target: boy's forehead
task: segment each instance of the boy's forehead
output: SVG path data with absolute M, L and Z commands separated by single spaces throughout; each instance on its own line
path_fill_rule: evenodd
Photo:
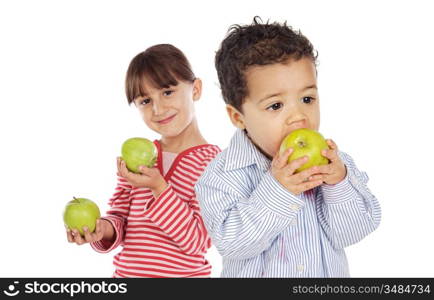
M 265 96 L 270 93 L 291 92 L 299 92 L 308 88 L 317 89 L 316 70 L 314 63 L 308 58 L 303 58 L 295 61 L 294 60 L 284 63 L 278 63 L 261 66 L 252 66 L 245 71 L 245 76 L 248 92 L 246 98 L 251 98 L 248 96 L 252 96 L 255 98 L 260 97 L 262 93 Z

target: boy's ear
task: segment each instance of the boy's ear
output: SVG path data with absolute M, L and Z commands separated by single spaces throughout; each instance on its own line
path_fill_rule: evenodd
M 244 118 L 243 114 L 236 109 L 236 108 L 231 105 L 227 104 L 229 105 L 226 105 L 226 109 L 230 119 L 234 126 L 235 126 L 240 129 L 245 129 Z
M 202 91 L 202 83 L 201 79 L 198 78 L 197 77 L 193 83 L 193 100 L 196 101 L 200 99 Z

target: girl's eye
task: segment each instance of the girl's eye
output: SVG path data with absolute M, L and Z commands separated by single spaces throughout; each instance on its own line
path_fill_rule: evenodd
M 304 97 L 301 99 L 303 103 L 308 104 L 313 103 L 311 102 L 315 101 L 315 98 L 308 96 L 306 97 Z
M 276 103 L 275 103 L 271 105 L 268 108 L 267 106 L 267 110 L 271 110 L 269 109 L 276 111 L 274 110 L 279 110 L 283 105 L 282 103 L 278 102 Z
M 140 104 L 144 105 L 150 103 L 150 99 L 148 98 L 144 99 L 143 99 Z
M 173 92 L 172 90 L 167 90 L 166 92 L 165 90 L 163 94 L 166 96 L 170 96 Z

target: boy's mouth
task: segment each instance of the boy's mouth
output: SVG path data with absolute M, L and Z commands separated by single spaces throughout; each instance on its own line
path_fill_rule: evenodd
M 306 120 L 299 120 L 301 121 L 296 121 L 292 122 L 289 126 L 289 129 L 287 134 L 290 134 L 292 131 L 303 128 L 307 128 L 307 124 Z
M 176 115 L 175 113 L 174 115 L 170 116 L 167 118 L 157 121 L 156 122 L 160 124 L 166 124 L 170 122 Z

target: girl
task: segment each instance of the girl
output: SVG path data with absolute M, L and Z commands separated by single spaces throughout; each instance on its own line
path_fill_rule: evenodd
M 110 208 L 106 216 L 98 220 L 95 232 L 91 233 L 84 227 L 85 236 L 81 237 L 77 230 L 67 232 L 68 242 L 80 244 L 89 243 L 97 252 L 106 253 L 120 246 L 124 247 L 114 258 L 115 271 L 112 277 L 210 277 L 211 266 L 204 256 L 211 243 L 200 214 L 198 203 L 195 196 L 194 185 L 206 166 L 221 151 L 217 146 L 208 144 L 200 133 L 194 111 L 194 104 L 201 96 L 201 80 L 195 77 L 188 61 L 182 52 L 172 45 L 162 44 L 151 47 L 134 57 L 129 66 L 126 78 L 126 93 L 129 104 L 134 103 L 147 126 L 161 135 L 161 139 L 153 141 L 158 150 L 158 159 L 154 168 L 140 167 L 140 175 L 129 172 L 122 158 L 117 158 L 118 180 L 116 191 L 109 201 Z

